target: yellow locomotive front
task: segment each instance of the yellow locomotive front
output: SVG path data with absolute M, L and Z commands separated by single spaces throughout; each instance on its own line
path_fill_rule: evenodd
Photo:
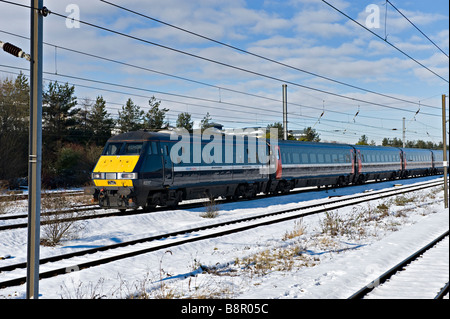
M 136 208 L 135 184 L 139 177 L 138 168 L 138 164 L 144 143 L 141 141 L 135 141 L 125 140 L 120 137 L 113 137 L 107 143 L 103 152 L 91 174 L 92 179 L 95 186 L 86 188 L 85 192 L 94 195 L 94 199 L 98 199 L 99 205 L 104 208 L 116 208 L 123 210 L 130 208 Z

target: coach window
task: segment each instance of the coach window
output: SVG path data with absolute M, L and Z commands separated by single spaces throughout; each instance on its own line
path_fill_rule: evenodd
M 351 159 L 349 154 L 346 154 L 345 157 L 345 163 L 351 163 Z
M 333 154 L 332 157 L 332 162 L 334 163 L 338 163 L 338 155 L 337 154 Z
M 325 162 L 327 163 L 331 163 L 331 155 L 329 154 L 325 154 Z
M 304 164 L 305 164 L 309 163 L 308 154 L 302 153 L 301 155 L 303 165 Z
M 316 154 L 312 153 L 311 155 L 310 153 L 310 157 L 311 163 L 315 164 L 313 163 L 317 163 L 317 159 Z
M 298 153 L 293 153 L 293 162 L 295 163 L 299 163 L 300 161 L 300 157 Z
M 324 155 L 322 154 L 317 154 L 318 156 L 318 163 L 324 163 Z

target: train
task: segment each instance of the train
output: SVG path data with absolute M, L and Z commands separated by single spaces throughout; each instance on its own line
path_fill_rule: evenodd
M 123 133 L 112 137 L 108 140 L 98 161 L 91 174 L 93 186 L 85 188 L 85 193 L 92 195 L 101 207 L 107 209 L 113 208 L 121 210 L 142 208 L 146 212 L 158 206 L 174 207 L 184 200 L 208 197 L 229 199 L 252 198 L 261 193 L 269 194 L 286 193 L 295 188 L 311 186 L 322 187 L 332 186 L 336 187 L 354 184 L 362 184 L 370 180 L 391 180 L 410 177 L 443 174 L 444 170 L 443 151 L 435 150 L 375 146 L 277 140 L 264 137 L 256 138 L 248 134 L 239 135 L 216 132 L 205 134 L 181 134 L 170 131 L 153 132 L 141 130 Z

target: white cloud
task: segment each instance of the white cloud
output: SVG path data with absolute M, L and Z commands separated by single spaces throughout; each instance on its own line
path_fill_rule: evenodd
M 175 0 L 154 1 L 132 0 L 113 0 L 113 2 L 184 28 L 299 68 L 372 90 L 416 100 L 449 89 L 439 79 L 327 6 L 321 0 L 292 0 L 288 1 L 268 0 L 261 2 L 238 0 L 221 1 L 199 0 L 195 1 Z M 44 40 L 51 43 L 195 80 L 281 100 L 281 82 L 257 76 L 198 59 L 84 25 L 77 29 L 66 29 L 64 19 L 51 15 L 44 19 Z M 45 5 L 56 12 L 65 13 L 66 6 L 73 3 L 79 5 L 82 20 L 208 58 L 278 78 L 327 91 L 379 101 L 379 96 L 371 95 L 244 54 L 147 19 L 128 13 L 99 1 L 83 0 L 46 0 Z M 133 87 L 208 98 L 250 106 L 255 105 L 269 110 L 278 109 L 279 105 L 275 102 L 217 89 L 172 78 L 57 49 L 56 64 L 54 47 L 45 46 L 44 69 L 53 72 L 56 68 L 61 73 L 124 84 Z M 440 74 L 448 78 L 448 59 L 400 17 L 388 10 L 388 39 Z M 253 116 L 235 112 L 235 107 L 199 101 L 204 107 L 191 106 L 195 101 L 178 97 L 168 97 L 160 94 L 160 98 L 176 100 L 182 104 L 164 102 L 171 109 L 205 114 L 208 105 L 220 108 L 210 110 L 213 116 L 225 115 L 243 121 L 278 121 L 278 117 L 255 111 Z M 321 108 L 324 100 L 326 105 L 353 114 L 359 103 L 289 85 L 289 97 L 292 102 Z M 400 9 L 421 27 L 425 27 L 429 36 L 448 52 L 448 26 L 441 23 L 449 18 L 437 13 L 421 13 L 411 4 L 408 10 Z M 29 10 L 0 2 L 0 29 L 29 36 Z M 129 96 L 140 105 L 147 106 L 147 97 L 154 94 L 135 90 L 84 83 L 88 85 L 123 91 L 123 94 L 77 88 L 77 97 L 104 95 L 111 102 L 124 103 Z M 352 14 L 364 23 L 365 4 L 358 1 L 332 1 L 333 5 Z M 29 41 L 0 33 L 0 40 L 12 42 L 26 49 Z M 27 65 L 1 52 L 0 64 Z M 303 114 L 315 117 L 318 110 L 304 108 Z M 382 27 L 375 32 L 384 35 L 384 14 L 382 14 Z M 62 82 L 68 80 L 60 77 L 52 77 Z M 393 103 L 388 98 L 381 103 Z M 131 94 L 146 95 L 132 98 Z M 21 0 L 23 4 L 29 5 L 29 1 Z

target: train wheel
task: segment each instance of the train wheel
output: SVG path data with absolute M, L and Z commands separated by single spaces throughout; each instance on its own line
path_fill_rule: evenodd
M 147 212 L 151 211 L 155 209 L 157 205 L 150 202 L 151 203 L 147 202 L 145 206 L 142 206 L 143 211 Z
M 339 188 L 340 187 L 345 186 L 345 180 L 343 176 L 340 176 L 337 180 L 336 184 L 334 186 L 335 188 Z
M 178 206 L 179 202 L 183 201 L 182 200 L 182 195 L 183 195 L 182 191 L 179 190 L 174 194 L 172 199 L 168 200 L 167 199 L 166 205 L 171 208 L 174 208 Z

